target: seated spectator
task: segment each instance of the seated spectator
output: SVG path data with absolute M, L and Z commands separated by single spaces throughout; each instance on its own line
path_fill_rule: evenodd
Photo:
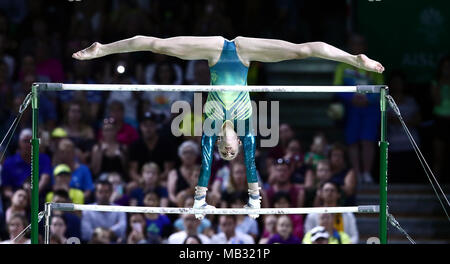
M 114 244 L 117 242 L 117 238 L 114 232 L 108 228 L 98 227 L 94 230 L 91 240 L 87 243 L 92 244 Z
M 90 153 L 92 149 L 93 144 L 95 141 L 95 136 L 94 131 L 91 126 L 88 125 L 87 120 L 84 116 L 85 107 L 83 108 L 84 105 L 79 101 L 70 101 L 64 118 L 64 122 L 61 128 L 67 132 L 67 136 L 73 141 L 75 146 L 82 152 L 80 158 L 82 162 L 86 162 L 90 157 Z
M 259 234 L 258 222 L 254 219 L 251 218 L 247 215 L 236 215 L 236 231 L 238 231 L 242 233 L 250 235 L 255 240 Z M 230 207 L 233 208 L 243 208 L 246 203 L 246 199 L 248 199 L 248 194 L 245 192 L 237 192 L 239 193 L 234 193 L 234 194 L 230 199 Z
M 84 195 L 82 191 L 78 189 L 70 187 L 71 177 L 71 171 L 70 167 L 65 164 L 60 164 L 55 167 L 53 173 L 55 178 L 55 182 L 53 186 L 53 190 L 46 195 L 46 202 L 51 202 L 53 199 L 54 193 L 53 191 L 60 190 L 64 190 L 68 192 L 69 196 L 73 203 L 80 204 L 84 204 Z
M 0 244 L 29 244 L 31 243 L 30 239 L 29 239 L 24 236 L 19 239 L 16 241 L 14 241 L 14 237 L 15 238 L 28 226 L 28 222 L 25 216 L 19 215 L 21 214 L 15 214 L 17 215 L 12 215 L 7 223 L 7 228 L 9 236 L 9 239 L 4 241 L 0 242 Z
M 304 242 L 310 242 L 310 244 L 329 244 L 329 235 L 326 229 L 322 226 L 317 226 L 314 228 L 305 235 L 306 238 L 306 236 L 309 237 L 302 242 L 305 244 L 309 244 Z
M 116 131 L 115 138 L 118 143 L 128 146 L 139 138 L 139 135 L 135 128 L 125 122 L 124 113 L 125 110 L 124 105 L 122 102 L 115 100 L 109 103 L 108 109 L 109 117 L 114 120 L 114 126 Z M 101 130 L 100 135 L 100 141 L 103 137 L 103 134 Z
M 6 158 L 3 165 L 1 173 L 2 190 L 3 194 L 8 200 L 12 198 L 14 191 L 22 187 L 23 183 L 31 176 L 31 146 L 30 142 L 32 137 L 32 130 L 27 128 L 22 130 L 19 136 L 19 146 L 18 153 Z M 50 158 L 45 154 L 39 153 L 39 192 L 42 194 L 50 188 L 52 179 L 51 178 L 52 171 Z
M 175 163 L 173 155 L 176 151 L 176 149 L 172 142 L 162 135 L 157 132 L 157 116 L 150 112 L 146 112 L 143 117 L 139 126 L 141 134 L 141 137 L 135 142 L 131 144 L 129 154 L 129 174 L 132 181 L 139 182 L 140 176 L 139 172 L 142 170 L 143 165 L 149 162 L 155 162 L 159 167 L 161 171 L 160 174 L 160 179 L 162 184 L 166 182 L 169 171 L 173 168 Z
M 188 236 L 198 236 L 203 244 L 210 244 L 210 240 L 207 236 L 200 233 L 198 233 L 198 226 L 200 223 L 200 221 L 196 219 L 194 215 L 190 214 L 184 214 L 182 215 L 184 226 L 184 230 L 171 234 L 168 239 L 168 244 L 182 244 Z
M 139 213 L 132 213 L 129 215 L 129 219 L 128 223 L 129 223 L 126 243 L 129 244 L 146 244 L 148 243 L 145 230 L 146 230 L 146 220 L 144 215 Z
M 110 172 L 112 173 L 102 174 L 101 178 L 106 175 L 106 180 L 111 183 L 113 188 L 113 192 L 110 199 L 111 204 L 121 205 L 124 206 L 128 206 L 129 204 L 130 198 L 126 191 L 126 184 L 120 174 L 116 172 Z
M 94 230 L 99 227 L 107 230 L 111 230 L 117 238 L 125 239 L 125 236 L 127 224 L 126 214 L 122 212 L 109 212 L 87 211 L 82 211 L 82 221 L 81 226 L 82 236 L 82 240 L 89 241 L 93 238 Z M 111 205 L 110 200 L 113 191 L 111 183 L 107 181 L 100 181 L 96 183 L 95 196 L 97 205 Z M 96 235 L 98 240 L 98 235 L 104 234 L 102 233 Z
M 192 235 L 193 236 L 189 236 L 184 240 L 183 244 L 202 244 L 202 242 L 200 238 L 198 236 Z
M 312 142 L 310 150 L 305 156 L 305 163 L 309 165 L 315 170 L 317 165 L 320 160 L 326 159 L 327 155 L 327 140 L 324 134 L 322 133 L 318 133 L 314 136 L 313 140 L 313 144 Z
M 269 178 L 272 183 L 266 191 L 267 196 L 269 204 L 273 206 L 274 197 L 275 193 L 282 191 L 289 193 L 291 203 L 291 207 L 304 207 L 304 189 L 300 185 L 292 184 L 290 180 L 289 169 L 289 161 L 288 161 L 280 157 L 272 167 L 271 172 Z
M 353 213 L 339 213 L 337 214 L 333 214 L 334 219 L 333 220 L 334 228 L 339 232 L 343 231 L 349 235 L 353 244 L 357 244 L 359 239 L 359 234 L 357 226 L 355 217 Z M 324 183 L 318 191 L 317 197 L 321 200 L 320 206 L 329 207 L 334 207 L 339 206 L 340 192 L 339 187 L 335 182 L 329 181 Z M 307 214 L 305 221 L 305 232 L 309 231 L 316 226 L 319 225 L 319 214 Z
M 53 162 L 54 165 L 60 164 L 64 164 L 68 165 L 72 172 L 71 175 L 72 175 L 69 186 L 76 189 L 83 191 L 85 199 L 89 199 L 91 197 L 94 186 L 91 172 L 89 168 L 84 164 L 80 163 L 76 155 L 76 149 L 74 143 L 70 139 L 64 138 L 58 141 L 58 143 L 56 152 L 54 153 Z
M 15 215 L 20 215 L 24 217 L 27 217 L 29 212 L 28 207 L 29 209 L 28 205 L 29 197 L 27 193 L 24 189 L 19 189 L 15 191 L 13 196 L 11 200 L 11 204 L 9 208 L 6 210 L 5 219 L 7 223 L 8 223 L 12 216 Z
M 267 244 L 267 243 L 272 236 L 276 233 L 276 228 L 277 216 L 275 215 L 264 215 L 263 220 L 263 233 L 259 241 L 259 244 Z
M 101 173 L 110 172 L 116 172 L 124 176 L 126 172 L 127 155 L 127 151 L 126 146 L 119 142 L 117 138 L 118 127 L 115 119 L 111 118 L 107 118 L 103 120 L 102 131 L 102 137 L 98 144 L 94 145 L 92 152 L 91 168 L 94 174 L 98 177 Z
M 329 236 L 328 244 L 352 244 L 352 240 L 351 240 L 349 235 L 343 231 L 338 231 L 336 228 L 335 230 L 333 220 L 335 217 L 331 214 L 326 213 L 324 214 L 319 214 L 318 217 L 319 222 L 318 226 L 322 226 L 327 232 Z M 317 231 L 317 229 L 315 230 L 311 229 L 310 231 L 306 233 L 303 240 L 303 244 L 311 244 L 313 239 L 313 231 Z
M 326 159 L 318 161 L 316 166 L 315 173 L 306 178 L 305 183 L 305 206 L 319 206 L 317 203 L 314 205 L 315 200 L 317 191 L 324 182 L 331 180 L 332 175 L 329 161 Z
M 197 180 L 200 172 L 200 168 L 197 162 L 199 154 L 199 146 L 192 141 L 184 141 L 178 149 L 178 155 L 181 160 L 181 164 L 178 168 L 174 169 L 169 173 L 168 180 L 168 190 L 170 203 L 181 208 L 184 203 L 184 200 L 188 197 L 193 197 L 194 193 L 195 186 L 197 185 Z
M 197 232 L 200 234 L 204 234 L 210 237 L 214 234 L 215 234 L 213 229 L 212 228 L 212 224 L 210 220 L 206 217 L 201 220 L 200 221 L 199 219 L 200 223 L 197 228 Z M 184 230 L 185 227 L 184 222 L 184 218 L 181 216 L 176 219 L 174 223 L 174 227 L 176 231 L 180 231 Z M 185 208 L 192 208 L 194 203 L 194 199 L 193 197 L 189 197 L 185 200 L 184 207 Z
M 50 232 L 51 236 L 55 238 L 55 242 L 58 242 L 58 244 L 65 244 L 67 240 L 65 236 L 67 228 L 67 226 L 64 217 L 63 217 L 59 215 L 53 215 L 51 218 L 50 228 Z M 50 244 L 52 244 L 52 241 L 50 241 Z
M 150 162 L 143 165 L 142 170 L 142 177 L 139 185 L 137 185 L 138 187 L 130 190 L 130 199 L 134 199 L 137 201 L 136 204 L 142 206 L 144 198 L 144 194 L 148 192 L 155 192 L 159 195 L 160 199 L 160 205 L 157 206 L 165 207 L 169 206 L 168 193 L 167 188 L 162 185 L 160 179 L 160 173 L 159 166 L 154 162 Z M 130 183 L 128 188 L 132 188 L 134 184 Z
M 147 238 L 154 243 L 162 243 L 163 238 L 167 238 L 171 231 L 172 224 L 168 216 L 164 214 L 145 214 L 146 222 L 146 230 Z M 145 194 L 144 201 L 144 206 L 151 207 L 158 207 L 160 203 L 160 198 L 156 192 L 149 192 Z
M 285 152 L 284 159 L 289 161 L 289 173 L 291 178 L 291 182 L 295 184 L 301 184 L 301 185 L 305 183 L 305 179 L 308 175 L 312 174 L 312 166 L 308 164 L 304 161 L 303 153 L 302 153 L 300 141 L 297 139 L 291 139 L 288 144 Z
M 293 228 L 292 233 L 296 236 L 300 238 L 302 238 L 304 233 L 303 231 L 304 227 L 303 215 L 297 215 L 289 214 L 288 216 L 291 220 L 291 221 Z M 275 193 L 273 200 L 274 204 L 274 208 L 289 208 L 291 203 L 289 194 L 286 192 L 282 191 Z
M 301 244 L 301 240 L 296 236 L 293 233 L 292 223 L 290 218 L 286 215 L 282 215 L 277 219 L 276 232 L 273 236 L 269 238 L 267 244 Z
M 356 185 L 357 183 L 355 171 L 347 165 L 346 158 L 346 150 L 344 145 L 338 144 L 334 144 L 330 150 L 329 155 L 330 164 L 331 166 L 332 178 L 331 180 L 338 184 L 345 195 L 344 199 L 345 199 L 344 205 L 349 206 L 356 205 Z
M 211 244 L 255 244 L 253 237 L 240 231 L 236 229 L 237 223 L 237 217 L 234 215 L 221 215 L 219 218 L 219 225 L 221 232 L 211 237 Z
M 81 238 L 81 221 L 80 217 L 77 213 L 68 211 L 53 210 L 52 215 L 55 216 L 60 216 L 64 218 L 66 224 L 66 228 L 65 237 L 74 237 Z M 72 203 L 72 202 L 67 191 L 63 190 L 56 190 L 53 195 L 52 203 Z

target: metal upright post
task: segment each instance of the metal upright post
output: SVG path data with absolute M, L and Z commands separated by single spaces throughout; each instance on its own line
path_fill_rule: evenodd
M 31 224 L 31 244 L 38 244 L 38 224 L 39 202 L 39 148 L 38 125 L 38 113 L 39 91 L 39 85 L 33 84 L 31 89 L 32 91 L 32 134 L 31 144 L 32 148 L 31 163 Z
M 386 96 L 389 88 L 385 87 L 380 90 L 380 99 L 381 121 L 381 135 L 379 144 L 380 150 L 380 177 L 379 188 L 380 202 L 379 225 L 379 238 L 381 244 L 387 244 L 387 180 L 388 158 L 388 143 L 386 140 L 386 136 L 387 132 L 386 128 L 387 124 L 386 115 Z

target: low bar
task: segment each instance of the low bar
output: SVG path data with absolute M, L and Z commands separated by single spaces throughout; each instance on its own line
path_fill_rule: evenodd
M 233 91 L 264 92 L 315 92 L 319 93 L 328 92 L 349 92 L 372 93 L 380 93 L 381 88 L 386 87 L 385 85 L 370 85 L 348 86 L 292 86 L 288 85 L 280 86 L 271 85 L 263 86 L 254 85 L 244 86 L 238 85 L 234 86 L 224 85 L 149 85 L 127 84 L 74 84 L 52 83 L 36 83 L 40 91 L 53 91 L 76 90 L 109 91 L 168 91 L 179 92 L 183 91 L 198 92 L 223 91 Z
M 51 203 L 50 205 L 52 210 L 73 211 L 91 211 L 114 212 L 139 213 L 158 214 L 203 214 L 226 215 L 266 214 L 299 214 L 322 213 L 344 213 L 348 212 L 355 213 L 379 213 L 379 205 L 354 206 L 344 207 L 322 207 L 300 208 L 263 208 L 259 209 L 239 208 L 225 208 L 203 209 L 186 208 L 166 207 L 151 207 L 129 206 L 101 205 L 90 205 L 63 203 Z

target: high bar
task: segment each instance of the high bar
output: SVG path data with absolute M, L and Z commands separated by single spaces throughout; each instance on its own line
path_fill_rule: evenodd
M 367 85 L 345 86 L 311 86 L 271 85 L 250 85 L 248 86 L 236 85 L 158 85 L 126 84 L 76 84 L 54 83 L 34 83 L 33 85 L 37 86 L 40 91 L 53 91 L 76 90 L 107 91 L 154 91 L 193 92 L 229 91 L 267 92 L 314 92 L 318 93 L 329 92 L 348 92 L 371 93 L 380 93 L 381 88 L 387 89 L 387 85 Z

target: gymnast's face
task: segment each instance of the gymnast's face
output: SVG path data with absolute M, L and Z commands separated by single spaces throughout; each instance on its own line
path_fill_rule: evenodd
M 239 149 L 239 145 L 241 144 L 236 132 L 231 128 L 226 128 L 226 126 L 223 126 L 221 136 L 219 136 L 218 147 L 221 158 L 225 160 L 233 160 L 237 156 Z

